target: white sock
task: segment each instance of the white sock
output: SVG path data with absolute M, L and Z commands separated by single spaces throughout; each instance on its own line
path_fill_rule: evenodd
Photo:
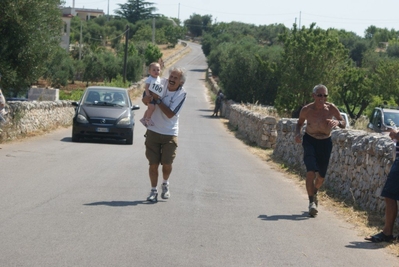
M 152 187 L 151 191 L 157 191 L 157 188 L 156 187 Z
M 163 180 L 163 184 L 169 184 L 169 181 L 167 180 Z

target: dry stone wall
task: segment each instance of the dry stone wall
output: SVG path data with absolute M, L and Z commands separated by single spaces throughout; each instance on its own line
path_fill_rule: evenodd
M 26 101 L 22 102 L 17 101 L 13 102 L 8 102 L 8 113 L 6 116 L 7 124 L 2 125 L 0 133 L 0 141 L 17 139 L 17 137 L 44 130 L 52 129 L 59 126 L 67 126 L 71 125 L 74 112 L 74 108 L 71 101 Z

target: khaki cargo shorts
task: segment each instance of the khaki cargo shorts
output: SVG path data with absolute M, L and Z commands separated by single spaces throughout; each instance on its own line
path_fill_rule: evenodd
M 145 141 L 146 151 L 145 153 L 150 165 L 156 164 L 160 164 L 171 165 L 173 161 L 176 156 L 177 142 L 177 136 L 168 135 L 164 135 L 154 132 L 148 129 L 145 135 L 146 139 Z

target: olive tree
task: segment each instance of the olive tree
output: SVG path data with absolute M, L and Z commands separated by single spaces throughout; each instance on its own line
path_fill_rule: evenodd
M 0 17 L 0 72 L 2 75 L 1 85 L 6 93 L 12 87 L 14 94 L 24 93 L 30 84 L 34 82 L 44 74 L 47 64 L 47 60 L 52 58 L 59 46 L 62 26 L 61 13 L 59 9 L 60 0 L 26 0 L 22 1 L 8 0 L 1 0 Z
M 286 31 L 281 35 L 279 39 L 283 44 L 284 49 L 279 67 L 281 75 L 279 87 L 276 100 L 276 108 L 280 111 L 291 112 L 303 106 L 311 101 L 311 90 L 317 84 L 321 83 L 327 86 L 333 82 L 337 71 L 348 59 L 347 51 L 339 40 L 335 31 L 327 30 L 316 28 L 314 23 L 308 28 L 303 27 L 299 30 L 294 23 L 293 31 Z

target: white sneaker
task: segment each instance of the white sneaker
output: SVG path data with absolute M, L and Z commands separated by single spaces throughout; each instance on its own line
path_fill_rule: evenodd
M 147 198 L 147 201 L 153 202 L 157 202 L 158 200 L 157 201 L 158 194 L 157 190 L 151 190 L 150 194 Z
M 163 183 L 162 186 L 162 190 L 161 197 L 164 199 L 169 199 L 170 197 L 169 184 Z
M 309 205 L 309 215 L 312 216 L 316 216 L 318 212 L 317 207 L 315 203 L 316 202 L 311 202 Z

